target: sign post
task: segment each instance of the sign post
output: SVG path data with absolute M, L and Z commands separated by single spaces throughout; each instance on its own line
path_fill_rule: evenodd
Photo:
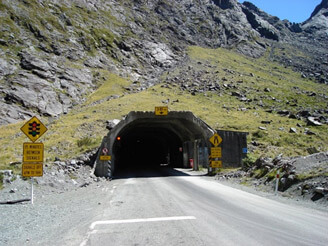
M 275 189 L 275 195 L 279 194 L 278 193 L 279 180 L 280 176 L 280 172 L 281 171 L 277 170 L 276 178 Z
M 221 161 L 222 155 L 222 149 L 221 147 L 217 147 L 222 143 L 222 138 L 216 133 L 214 133 L 209 139 L 210 143 L 215 147 L 211 147 L 210 162 L 210 168 L 213 168 L 214 170 L 217 168 L 222 168 L 222 159 Z M 212 171 L 211 169 L 210 171 Z
M 34 181 L 34 177 L 39 177 L 43 176 L 43 171 L 44 151 L 44 147 L 43 143 L 34 143 L 48 130 L 45 126 L 38 118 L 34 116 L 21 127 L 21 131 L 33 142 L 31 143 L 23 143 L 23 154 L 22 173 L 22 177 L 31 177 L 31 204 L 35 203 L 34 202 L 34 189 L 33 185 Z

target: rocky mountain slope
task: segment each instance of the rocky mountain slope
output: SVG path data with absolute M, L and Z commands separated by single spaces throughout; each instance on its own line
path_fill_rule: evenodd
M 223 48 L 235 50 L 244 55 L 258 58 L 270 52 L 269 59 L 283 64 L 302 74 L 303 77 L 324 84 L 328 84 L 328 56 L 326 46 L 328 40 L 327 11 L 327 0 L 323 0 L 306 22 L 297 24 L 281 20 L 262 11 L 249 2 L 241 4 L 234 0 L 180 0 L 176 1 L 162 0 L 127 0 L 123 1 L 103 0 L 76 1 L 58 0 L 54 1 L 42 0 L 25 1 L 13 0 L 0 0 L 0 124 L 4 125 L 26 119 L 35 114 L 46 116 L 58 116 L 66 113 L 75 106 L 85 101 L 86 96 L 100 86 L 108 77 L 108 71 L 139 84 L 137 92 L 161 82 L 162 75 L 171 71 L 177 66 L 186 66 L 188 58 L 187 47 L 192 45 L 210 48 Z

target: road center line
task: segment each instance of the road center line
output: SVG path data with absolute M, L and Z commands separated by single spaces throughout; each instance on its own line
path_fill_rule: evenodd
M 169 221 L 188 220 L 193 220 L 197 218 L 193 216 L 176 216 L 174 217 L 165 217 L 149 218 L 131 219 L 119 220 L 115 220 L 97 221 L 93 222 L 90 226 L 91 231 L 92 230 L 98 225 L 106 225 L 115 224 L 134 223 L 153 222 L 165 221 Z

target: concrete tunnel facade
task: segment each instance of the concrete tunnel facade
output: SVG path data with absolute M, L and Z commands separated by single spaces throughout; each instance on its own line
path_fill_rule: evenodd
M 120 170 L 132 168 L 141 168 L 155 167 L 163 165 L 167 165 L 171 167 L 189 167 L 189 159 L 193 159 L 195 168 L 199 165 L 208 166 L 208 150 L 210 146 L 208 139 L 213 135 L 215 131 L 203 121 L 191 112 L 187 111 L 172 111 L 165 115 L 157 115 L 153 112 L 140 112 L 132 111 L 121 121 L 105 136 L 99 149 L 95 163 L 95 175 L 102 177 L 113 177 Z M 102 160 L 104 156 L 110 156 L 110 160 Z

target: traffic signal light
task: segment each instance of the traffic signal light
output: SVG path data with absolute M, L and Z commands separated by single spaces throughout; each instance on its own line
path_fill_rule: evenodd
M 33 123 L 29 123 L 29 134 L 33 136 L 34 138 L 35 136 L 40 134 L 40 124 L 39 124 L 35 121 L 31 122 Z

